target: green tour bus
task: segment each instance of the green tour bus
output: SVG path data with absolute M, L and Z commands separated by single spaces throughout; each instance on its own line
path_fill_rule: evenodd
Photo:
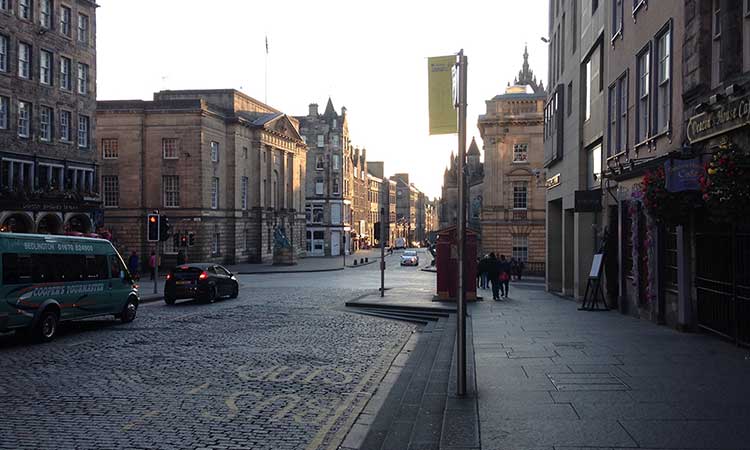
M 14 330 L 28 332 L 36 341 L 47 342 L 54 338 L 60 322 L 106 315 L 113 315 L 125 323 L 135 320 L 139 301 L 137 288 L 120 255 L 109 241 L 101 239 L 48 235 L 0 233 L 0 333 Z

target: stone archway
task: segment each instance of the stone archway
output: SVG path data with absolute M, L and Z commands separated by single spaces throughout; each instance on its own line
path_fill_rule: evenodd
M 65 226 L 65 232 L 76 232 L 86 234 L 93 232 L 93 225 L 91 219 L 88 215 L 82 214 L 74 214 L 69 217 L 66 221 Z
M 0 224 L 0 231 L 18 233 L 34 233 L 34 223 L 30 216 L 24 213 L 18 213 L 11 213 L 4 218 Z
M 46 214 L 38 221 L 37 230 L 37 234 L 61 234 L 63 226 L 61 217 L 56 214 Z

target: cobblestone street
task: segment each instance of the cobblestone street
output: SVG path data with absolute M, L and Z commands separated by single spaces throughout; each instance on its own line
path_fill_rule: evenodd
M 379 283 L 377 264 L 332 274 L 310 274 L 241 276 L 240 298 L 205 305 L 189 301 L 169 307 L 162 302 L 141 305 L 136 321 L 128 325 L 102 320 L 71 325 L 51 344 L 33 346 L 12 336 L 0 336 L 0 360 L 2 364 L 0 449 L 191 448 L 312 449 L 335 447 L 339 443 L 416 326 L 345 312 L 343 302 L 371 292 Z M 434 275 L 393 266 L 402 279 L 429 289 Z

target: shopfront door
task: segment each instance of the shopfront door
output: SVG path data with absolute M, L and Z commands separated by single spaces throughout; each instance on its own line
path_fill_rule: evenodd
M 337 231 L 331 231 L 331 256 L 339 256 L 341 251 L 341 232 Z

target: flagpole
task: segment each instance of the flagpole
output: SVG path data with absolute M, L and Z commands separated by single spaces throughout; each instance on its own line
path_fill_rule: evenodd
M 465 176 L 467 101 L 467 59 L 462 48 L 458 55 L 458 171 L 457 175 L 458 193 L 457 248 L 458 266 L 457 307 L 457 396 L 463 396 L 467 395 L 467 369 L 466 346 L 466 309 L 465 286 L 466 282 L 465 275 L 465 261 L 467 194 L 466 190 L 467 186 Z
M 264 103 L 268 103 L 267 97 L 268 89 L 268 54 L 269 50 L 268 45 L 268 38 L 266 34 L 265 39 L 265 68 L 264 91 Z

